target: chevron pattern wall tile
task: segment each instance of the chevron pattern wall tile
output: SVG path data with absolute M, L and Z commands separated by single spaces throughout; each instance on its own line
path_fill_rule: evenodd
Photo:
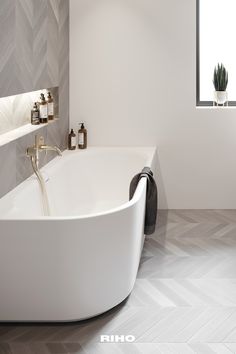
M 60 141 L 60 146 L 66 148 L 67 144 L 67 139 L 69 120 L 69 1 L 60 0 L 59 5 L 59 67 L 59 78 L 60 88 L 59 93 L 60 111 L 59 113 L 62 118 L 59 122 L 59 127 L 61 140 Z
M 0 34 L 1 32 L 0 40 L 0 48 L 1 53 L 0 58 L 0 97 L 9 95 L 15 93 L 15 88 L 13 91 L 15 80 L 14 70 L 15 66 L 15 0 L 11 1 L 7 0 L 1 0 L 0 15 Z
M 59 25 L 60 13 L 59 9 L 60 5 L 60 2 L 55 0 L 51 0 L 47 2 L 47 16 L 48 20 L 47 27 L 47 68 L 49 79 L 51 83 L 51 86 L 57 86 L 59 79 L 59 60 L 58 62 L 60 46 Z
M 42 130 L 48 144 L 53 143 L 62 149 L 66 148 L 69 125 L 69 0 L 2 0 L 0 8 L 0 98 L 0 114 L 0 134 L 28 123 L 32 102 L 38 100 L 38 92 L 28 93 L 50 87 L 56 103 L 56 113 L 60 119 Z M 8 156 L 8 162 L 11 166 L 12 181 L 9 183 L 8 169 L 4 169 L 5 159 L 2 159 L 0 187 L 0 197 L 16 186 L 33 173 L 29 162 L 25 157 L 25 151 L 30 141 L 34 142 L 34 134 L 29 134 L 3 148 L 0 146 L 0 156 L 7 150 L 12 152 Z M 54 158 L 55 154 L 48 154 L 43 164 Z
M 13 95 L 17 94 L 59 85 L 59 52 L 60 48 L 59 25 L 59 9 L 61 0 L 2 0 L 0 11 L 0 28 L 2 35 L 0 41 L 1 54 L 0 59 L 0 97 Z
M 32 80 L 34 89 L 42 88 L 42 84 L 50 82 L 48 74 L 47 65 L 48 56 L 47 55 L 47 1 L 43 0 L 33 1 L 33 11 L 34 15 L 33 26 L 33 49 L 32 47 L 33 53 L 33 75 Z
M 3 353 L 17 354 L 22 352 L 26 353 L 95 354 L 121 353 L 142 354 L 229 354 L 236 353 L 236 265 L 235 261 L 236 243 L 236 210 L 172 210 L 168 211 L 159 211 L 159 224 L 155 234 L 146 238 L 138 275 L 135 286 L 131 294 L 122 304 L 110 311 L 96 318 L 72 324 L 57 325 L 49 324 L 33 326 L 29 324 L 19 325 L 0 325 L 0 347 Z M 134 335 L 136 340 L 132 343 L 100 343 L 100 335 Z
M 5 194 L 11 190 L 16 186 L 16 175 L 14 172 L 16 164 L 16 142 L 11 143 L 13 144 L 8 144 L 0 148 L 0 159 L 2 167 L 1 166 L 0 173 L 0 183 L 1 181 L 0 191 L 3 191 L 4 191 L 4 195 Z M 0 192 L 0 196 L 1 196 L 1 192 Z
M 14 87 L 10 93 L 10 94 L 31 91 L 33 90 L 32 81 L 33 69 L 34 58 L 33 57 L 32 44 L 34 43 L 33 30 L 33 21 L 34 17 L 33 8 L 33 2 L 26 0 L 17 0 L 15 3 L 15 46 L 14 50 L 15 54 L 15 74 Z
M 16 185 L 20 184 L 22 182 L 27 178 L 31 176 L 33 173 L 32 167 L 28 157 L 26 156 L 26 152 L 25 147 L 31 146 L 34 144 L 35 140 L 34 134 L 29 134 L 15 141 L 16 157 L 16 166 L 15 170 L 16 176 Z M 38 131 L 37 129 L 37 133 L 39 136 L 43 136 L 45 137 L 45 141 L 47 141 L 47 128 L 42 126 Z M 48 156 L 43 154 L 40 158 L 40 166 L 43 166 L 48 160 Z

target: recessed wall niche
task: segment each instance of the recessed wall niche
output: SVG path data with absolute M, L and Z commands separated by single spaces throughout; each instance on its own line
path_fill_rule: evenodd
M 39 102 L 40 93 L 44 93 L 46 97 L 48 91 L 50 91 L 53 97 L 54 101 L 55 117 L 57 118 L 59 117 L 58 110 L 59 105 L 58 98 L 58 87 L 53 87 L 55 88 L 50 88 L 12 96 L 0 98 L 0 135 L 16 129 L 30 123 L 31 119 L 31 110 L 33 106 L 34 102 Z

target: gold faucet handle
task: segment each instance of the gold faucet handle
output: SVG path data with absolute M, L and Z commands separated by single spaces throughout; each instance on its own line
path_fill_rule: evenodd
M 35 135 L 35 147 L 38 148 L 42 145 L 44 145 L 44 137 L 42 136 L 38 137 L 38 135 Z
M 31 157 L 32 156 L 36 156 L 37 160 L 38 159 L 38 155 L 39 151 L 41 145 L 44 145 L 44 137 L 42 136 L 38 137 L 38 135 L 35 135 L 35 145 L 30 147 L 28 147 L 26 152 L 27 156 Z

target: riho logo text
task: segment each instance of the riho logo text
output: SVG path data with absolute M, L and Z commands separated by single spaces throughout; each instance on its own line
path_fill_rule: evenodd
M 131 335 L 101 335 L 100 338 L 100 342 L 103 343 L 130 343 L 135 341 L 135 336 Z

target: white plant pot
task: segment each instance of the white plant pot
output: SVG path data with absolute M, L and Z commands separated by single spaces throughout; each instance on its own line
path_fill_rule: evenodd
M 226 104 L 225 103 L 228 99 L 227 91 L 215 91 L 215 102 L 220 105 Z

